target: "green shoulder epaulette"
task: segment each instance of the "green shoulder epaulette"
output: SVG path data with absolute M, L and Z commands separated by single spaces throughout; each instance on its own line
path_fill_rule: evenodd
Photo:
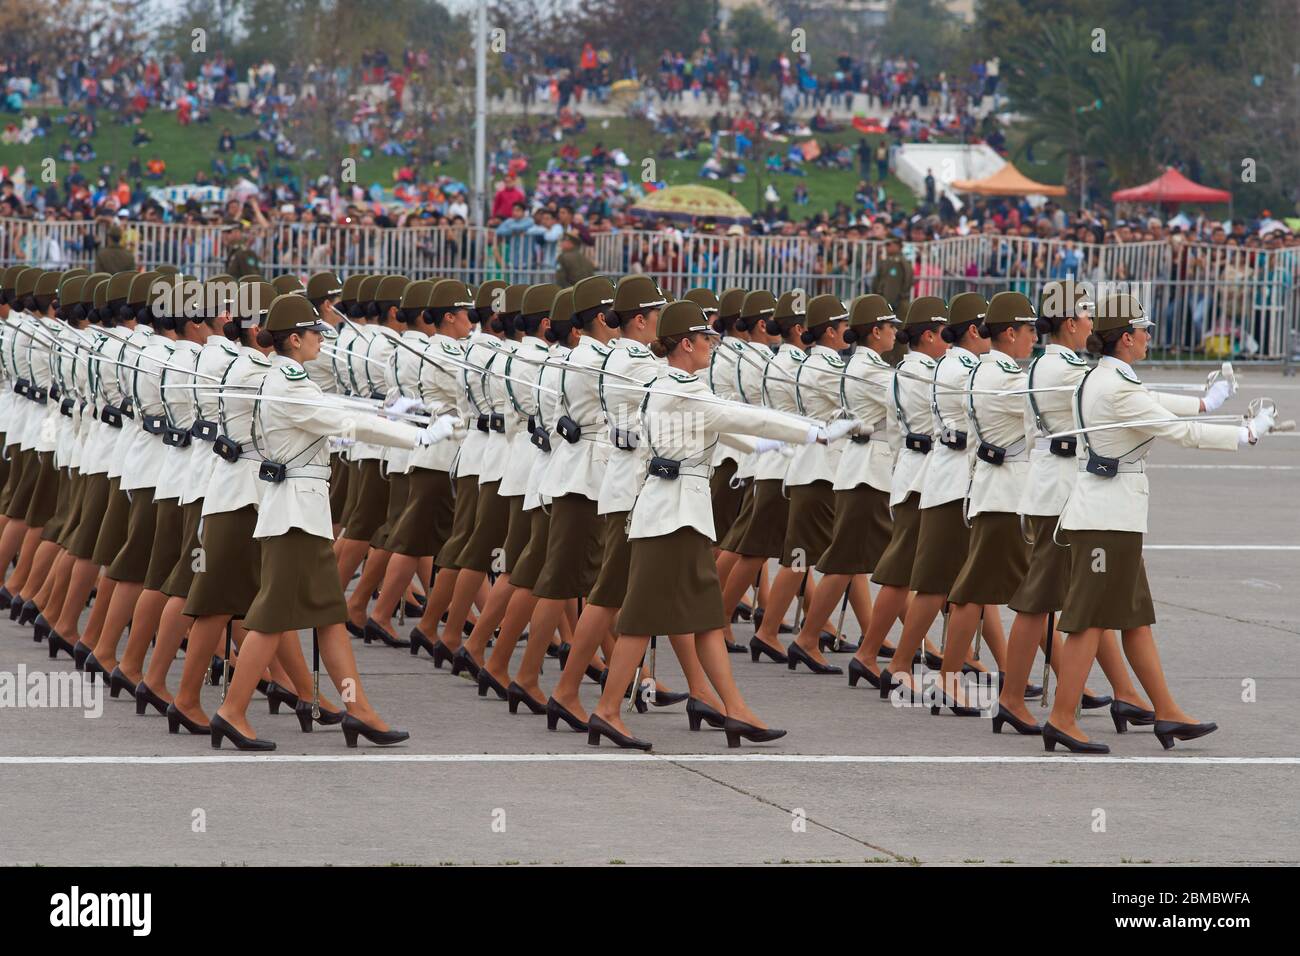
M 836 356 L 826 356 L 825 359 L 828 365 L 833 368 L 843 368 L 847 365 L 842 359 Z
M 874 352 L 866 352 L 865 354 L 868 361 L 872 364 L 879 367 L 889 367 L 889 364 L 886 362 Z
M 923 365 L 928 368 L 935 368 L 937 365 L 937 361 L 932 358 L 919 353 L 912 353 L 914 354 L 918 354 L 920 360 Z
M 234 357 L 238 357 L 239 353 L 237 350 L 227 343 L 220 343 L 220 349 L 228 355 Z
M 672 379 L 680 383 L 686 384 L 700 380 L 697 375 L 684 373 L 677 371 L 672 371 L 669 374 Z
M 960 362 L 967 368 L 974 368 L 978 364 L 978 360 L 971 356 L 964 354 L 958 356 Z
M 641 358 L 653 357 L 651 351 L 638 343 L 627 346 L 626 351 L 629 356 Z
M 270 359 L 264 356 L 259 353 L 259 354 L 249 356 L 250 361 L 254 364 L 265 367 L 269 367 L 273 364 Z
M 807 354 L 801 351 L 796 350 L 789 353 L 792 359 L 797 363 L 804 363 L 807 359 Z
M 462 351 L 458 345 L 446 343 L 441 343 L 443 351 L 448 354 L 458 357 L 462 355 Z
M 1123 369 L 1116 366 L 1115 370 L 1120 376 L 1122 378 L 1136 385 L 1141 385 L 1140 380 Z
M 1065 352 L 1063 353 L 1057 353 L 1069 364 L 1081 367 L 1086 367 L 1088 363 L 1074 352 Z
M 1000 369 L 1010 374 L 1021 374 L 1025 371 L 1014 361 L 1005 361 L 1000 359 L 995 362 Z
M 306 379 L 308 377 L 306 371 L 286 365 L 281 367 L 281 371 L 288 380 L 295 381 Z

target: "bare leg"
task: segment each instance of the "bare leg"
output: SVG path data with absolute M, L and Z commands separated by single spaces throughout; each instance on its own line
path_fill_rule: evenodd
M 160 619 L 168 598 L 159 590 L 143 590 L 136 601 L 131 617 L 131 627 L 120 665 L 124 674 L 133 681 L 139 681 L 148 647 L 158 630 Z
M 621 733 L 629 733 L 620 716 L 621 704 L 624 693 L 631 682 L 637 668 L 644 655 L 649 643 L 649 637 L 635 637 L 621 636 L 616 643 L 615 649 L 609 664 L 608 675 L 603 692 L 593 712 Z M 726 653 L 724 646 L 721 650 Z
M 356 626 L 364 627 L 372 595 L 384 578 L 391 556 L 389 552 L 370 549 L 361 575 L 356 586 L 347 598 L 348 620 Z M 414 568 L 413 559 L 409 567 Z
M 843 574 L 831 574 L 823 577 L 818 584 L 812 601 L 810 601 L 803 625 L 794 642 L 798 644 L 817 661 L 824 664 L 825 660 L 819 649 L 819 639 L 821 633 L 852 580 L 854 576 Z
M 619 609 L 594 606 L 587 603 L 579 620 L 565 667 L 552 692 L 551 696 L 571 713 L 585 721 L 587 715 L 580 702 L 579 688 L 587 666 L 591 662 L 596 650 L 611 633 Z
M 1097 661 L 1111 686 L 1114 698 L 1127 702 L 1146 710 L 1153 710 L 1152 705 L 1139 691 L 1129 674 L 1114 631 L 1108 629 L 1102 633 L 1097 652 Z
M 28 529 L 23 521 L 16 519 L 10 519 L 6 522 L 3 532 L 0 532 L 0 574 L 3 574 L 20 549 Z M 11 578 L 4 582 L 11 593 L 15 593 L 10 585 Z
M 903 630 L 893 660 L 894 666 L 890 668 L 891 674 L 906 686 L 912 687 L 911 670 L 913 658 L 923 641 L 927 632 L 946 602 L 946 595 L 917 593 L 912 599 L 906 614 Z
M 1075 714 L 1088 673 L 1094 660 L 1102 629 L 1092 628 L 1066 637 L 1060 655 L 1059 684 L 1049 720 L 1054 728 L 1071 737 L 1085 742 L 1089 739 L 1083 732 L 1076 721 Z
M 431 637 L 437 635 L 444 645 L 453 652 L 458 649 L 462 641 L 462 632 L 451 633 L 449 628 L 442 628 L 441 618 L 448 609 L 454 593 L 459 574 L 458 569 L 440 568 L 435 576 L 424 613 L 418 625 L 423 633 Z
M 525 651 L 514 680 L 535 699 L 544 700 L 547 696 L 541 691 L 538 681 L 540 671 L 549 642 L 549 636 L 554 633 L 562 619 L 566 601 L 562 599 L 538 599 L 530 619 L 529 630 L 530 638 L 526 644 Z
M 696 635 L 696 649 L 701 665 L 723 702 L 726 716 L 747 722 L 761 728 L 767 727 L 748 707 L 735 683 L 728 653 L 722 641 L 722 633 L 719 628 Z
M 779 628 L 790 605 L 798 591 L 805 572 L 782 566 L 773 581 L 769 603 L 765 605 L 763 621 L 754 634 L 759 641 L 779 651 L 785 650 L 779 639 Z M 811 577 L 809 577 L 809 587 L 811 587 Z
M 1024 695 L 1039 644 L 1044 639 L 1048 614 L 1017 613 L 1012 625 L 1010 639 L 1003 668 L 1004 680 L 999 702 L 1001 706 L 1023 721 L 1034 722 L 1024 701 Z M 1055 663 L 1059 666 L 1059 648 L 1054 646 Z
M 231 618 L 227 615 L 215 615 L 198 618 L 191 625 L 179 689 L 173 701 L 179 711 L 191 720 L 204 724 L 208 723 L 208 718 L 201 705 L 201 689 L 208 672 L 208 665 L 224 635 L 226 623 Z
M 344 538 L 336 541 L 336 550 L 338 558 L 338 568 L 341 587 L 346 591 L 348 585 L 357 569 L 366 555 L 368 548 L 368 542 L 364 540 L 356 540 Z
M 342 696 L 348 712 L 365 723 L 381 731 L 390 729 L 370 704 L 362 687 L 352 647 L 346 630 L 342 624 L 334 624 L 318 630 L 318 641 L 321 658 L 336 688 Z M 296 642 L 296 633 L 290 633 L 290 637 Z
M 475 662 L 481 664 L 489 641 L 505 613 L 513 593 L 517 590 L 510 582 L 508 573 L 497 578 L 490 591 L 486 602 L 470 636 L 465 645 Z
M 378 596 L 369 615 L 382 626 L 389 628 L 398 604 L 402 601 L 416 571 L 419 561 L 418 557 L 401 554 L 392 554 L 386 560 Z M 361 584 L 366 583 L 364 574 Z M 360 591 L 360 585 L 353 597 Z
M 856 659 L 874 674 L 879 675 L 879 669 L 876 664 L 878 653 L 896 618 L 904 620 L 908 603 L 909 591 L 904 587 L 882 586 L 877 595 L 873 615 L 868 625 L 864 627 L 863 638 L 855 655 Z M 899 667 L 910 670 L 910 660 L 905 662 L 899 659 Z
M 487 576 L 485 572 L 469 570 L 461 570 L 456 576 L 451 600 L 448 607 L 445 631 L 462 635 L 464 624 L 468 618 L 471 603 L 481 596 L 480 608 L 485 608 L 491 594 L 491 589 L 484 593 L 483 588 Z
M 116 590 L 116 582 L 107 578 L 102 572 L 97 576 L 98 583 L 95 588 L 97 596 L 92 608 L 85 633 L 81 638 L 81 642 L 93 649 L 96 645 L 103 630 L 103 626 L 110 606 L 112 597 Z M 75 613 L 79 615 L 79 610 L 69 609 L 69 614 Z
M 186 601 L 185 597 L 173 596 L 166 599 L 158 626 L 158 637 L 144 678 L 147 686 L 160 696 L 170 701 L 171 697 L 166 687 L 168 674 L 182 641 L 191 625 L 191 619 L 183 614 Z M 206 660 L 210 660 L 213 655 L 209 654 Z
M 500 631 L 491 653 L 484 665 L 493 678 L 503 685 L 509 682 L 509 663 L 520 636 L 527 625 L 538 600 L 529 590 L 516 589 L 511 596 L 501 623 Z M 538 640 L 544 652 L 546 644 L 545 640 Z
M 110 604 L 94 652 L 96 658 L 102 666 L 111 671 L 117 665 L 116 654 L 117 647 L 123 633 L 132 616 L 135 604 L 143 589 L 142 583 L 126 582 L 118 582 L 113 591 Z M 100 600 L 104 599 L 101 593 Z
M 1148 625 L 1123 631 L 1123 651 L 1132 666 L 1138 680 L 1151 699 L 1157 720 L 1196 723 L 1195 719 L 1176 704 L 1168 687 L 1152 631 Z
M 943 655 L 940 679 L 942 691 L 963 707 L 967 705 L 960 679 L 962 665 L 966 662 L 983 607 L 981 605 L 970 603 L 951 606 L 948 624 L 947 644 Z
M 715 693 L 708 676 L 699 658 L 696 635 L 692 634 L 671 635 L 669 640 L 687 681 L 689 695 L 719 711 L 726 712 L 724 703 Z M 730 670 L 728 662 L 728 675 Z
M 757 575 L 765 564 L 765 559 L 760 557 L 739 556 L 723 587 L 723 603 L 726 619 L 730 619 L 744 594 L 753 584 Z
M 31 581 L 37 584 L 32 600 L 42 611 L 48 602 L 49 594 L 53 584 L 53 575 L 50 574 L 50 570 L 60 553 L 58 545 L 51 541 L 39 541 L 33 560 L 32 570 L 29 576 Z
M 28 585 L 28 581 L 37 548 L 42 543 L 40 539 L 43 527 L 28 529 L 24 535 L 19 553 L 18 563 L 6 583 L 10 593 L 16 595 L 21 593 Z M 33 591 L 35 583 L 33 578 Z

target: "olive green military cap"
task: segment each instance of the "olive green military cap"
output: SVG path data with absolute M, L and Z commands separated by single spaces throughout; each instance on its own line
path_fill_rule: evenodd
M 68 278 L 64 278 L 60 283 L 58 289 L 58 298 L 60 303 L 65 306 L 80 302 L 81 290 L 88 276 L 78 275 Z
M 1049 319 L 1064 319 L 1077 317 L 1079 311 L 1085 310 L 1092 311 L 1095 306 L 1089 295 L 1085 284 L 1067 280 L 1065 281 L 1051 281 L 1044 284 L 1040 300 L 1039 313 L 1041 317 Z
M 882 296 L 873 293 L 859 296 L 854 299 L 850 305 L 849 310 L 850 315 L 849 322 L 851 327 L 862 326 L 884 322 L 896 324 L 901 324 L 901 320 L 897 316 L 889 302 Z
M 773 314 L 778 303 L 772 293 L 766 290 L 754 290 L 747 293 L 743 300 L 740 314 L 743 319 L 750 319 L 765 318 Z
M 434 288 L 436 283 L 432 280 L 417 280 L 408 284 L 404 290 L 399 306 L 404 309 L 425 309 L 431 307 Z
M 430 304 L 430 308 L 458 310 L 463 308 L 468 309 L 474 305 L 473 299 L 464 283 L 454 279 L 443 279 L 436 282 L 433 289 Z
M 1004 326 L 1020 323 L 1036 323 L 1038 316 L 1030 300 L 1022 293 L 1011 291 L 1004 291 L 996 294 L 988 304 L 983 320 L 986 326 Z
M 632 314 L 648 309 L 661 308 L 667 304 L 667 299 L 652 279 L 644 274 L 634 274 L 621 277 L 615 287 L 613 309 L 621 315 Z
M 376 292 L 380 283 L 385 277 L 382 275 L 377 274 L 367 276 L 359 283 L 356 301 L 366 303 L 371 302 L 376 300 Z
M 403 293 L 409 281 L 406 277 L 398 275 L 386 275 L 381 277 L 374 290 L 373 298 L 376 303 L 397 303 L 401 301 Z
M 590 310 L 607 311 L 616 310 L 618 298 L 615 285 L 605 276 L 592 276 L 579 281 L 573 288 L 573 313 L 581 313 Z M 632 314 L 642 310 L 633 305 L 631 309 Z M 631 299 L 625 300 L 630 303 Z
M 524 284 L 510 284 L 505 291 L 504 303 L 501 314 L 516 315 L 521 312 L 525 293 L 529 287 Z
M 669 304 L 662 312 L 659 319 L 658 334 L 660 338 L 696 333 L 701 333 L 715 336 L 719 334 L 713 328 L 700 305 L 695 301 L 683 299 Z
M 123 296 L 129 305 L 141 305 L 149 301 L 154 294 L 154 285 L 159 280 L 165 280 L 170 283 L 174 283 L 176 274 L 168 274 L 155 271 L 132 274 L 132 278 Z M 116 290 L 110 286 L 109 293 L 110 301 L 114 300 Z M 116 274 L 110 282 L 117 279 Z
M 240 284 L 236 304 L 237 314 L 239 318 L 258 326 L 264 326 L 269 308 L 277 295 L 273 285 L 265 280 L 259 280 L 253 282 Z
M 107 307 L 109 301 L 108 294 L 111 279 L 111 275 L 108 279 L 101 281 L 94 287 L 90 301 L 94 308 L 99 309 L 103 309 Z
M 543 283 L 534 285 L 528 287 L 521 301 L 520 314 L 525 316 L 538 315 L 549 315 L 556 296 L 560 289 L 555 283 Z
M 947 307 L 941 298 L 933 296 L 924 296 L 913 300 L 910 304 L 903 326 L 910 326 L 933 323 L 946 323 L 948 319 Z
M 806 324 L 806 308 L 803 290 L 792 290 L 783 293 L 777 301 L 772 317 L 786 330 L 801 324 Z
M 340 297 L 344 302 L 354 302 L 358 300 L 359 289 L 362 282 L 369 275 L 362 273 L 355 273 L 347 277 L 342 283 Z
M 556 292 L 548 313 L 552 323 L 571 322 L 574 313 L 573 302 L 574 304 L 573 288 L 569 287 Z
M 74 300 L 86 305 L 91 305 L 94 301 L 94 293 L 100 284 L 107 283 L 111 276 L 107 273 L 93 273 L 83 278 L 78 298 Z
M 91 273 L 88 269 L 81 267 L 77 267 L 72 269 L 64 270 L 61 274 L 60 281 L 76 277 L 85 277 Z
M 310 276 L 305 288 L 307 298 L 313 302 L 318 302 L 324 299 L 339 297 L 342 292 L 342 284 L 336 275 L 332 272 L 320 272 Z
M 848 320 L 849 313 L 841 300 L 833 294 L 821 294 L 813 298 L 808 304 L 805 325 L 810 329 L 838 321 Z
M 175 275 L 180 273 L 180 271 L 176 266 L 168 264 L 156 266 L 153 271 L 160 275 Z
M 14 289 L 17 296 L 22 297 L 34 294 L 37 282 L 45 270 L 33 268 L 26 268 L 16 277 Z
M 1106 296 L 1097 305 L 1096 315 L 1094 319 L 1094 332 L 1105 332 L 1128 327 L 1139 328 L 1146 328 L 1155 324 L 1147 317 L 1147 313 L 1135 296 L 1119 293 Z
M 734 319 L 740 315 L 747 292 L 742 288 L 731 288 L 723 291 L 719 299 L 719 305 L 718 309 L 720 316 L 724 319 Z
M 17 276 L 28 267 L 18 265 L 6 267 L 1 275 L 0 273 L 0 288 L 7 290 L 14 290 Z
M 684 294 L 683 299 L 697 303 L 706 315 L 717 314 L 720 310 L 720 303 L 718 298 L 711 290 L 704 288 L 694 288 L 689 290 Z
M 479 285 L 475 291 L 474 298 L 475 308 L 499 312 L 505 311 L 503 304 L 505 300 L 504 293 L 509 285 L 503 280 L 494 279 L 486 281 Z
M 127 300 L 133 281 L 140 273 L 132 271 L 125 271 L 112 274 L 108 284 L 107 293 L 108 301 Z M 158 273 L 148 273 L 153 276 Z
M 203 292 L 205 309 L 214 310 L 209 317 L 214 318 L 224 313 L 235 314 L 237 310 L 237 306 L 240 289 L 238 282 L 231 277 L 210 279 L 205 282 Z
M 294 293 L 278 295 L 271 301 L 266 320 L 267 331 L 276 332 L 296 331 L 301 332 L 311 331 L 325 332 L 330 330 L 329 326 L 321 322 L 317 311 L 305 297 Z
M 272 286 L 276 289 L 279 294 L 285 294 L 299 292 L 303 290 L 302 284 L 296 275 L 290 274 L 282 274 L 271 279 Z
M 963 292 L 953 297 L 948 304 L 948 323 L 955 326 L 971 322 L 978 322 L 984 319 L 988 306 L 988 302 L 983 296 L 975 292 Z

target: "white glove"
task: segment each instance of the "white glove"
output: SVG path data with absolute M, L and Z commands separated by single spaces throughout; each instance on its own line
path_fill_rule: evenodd
M 1206 412 L 1213 412 L 1223 405 L 1231 394 L 1231 384 L 1221 378 L 1208 387 L 1203 397 L 1202 401 Z
M 427 428 L 422 429 L 418 432 L 416 441 L 418 446 L 428 446 L 452 437 L 456 433 L 457 427 L 460 421 L 458 417 L 453 415 L 442 415 L 432 421 Z
M 785 447 L 785 442 L 777 440 L 765 438 L 757 438 L 755 452 L 758 454 L 763 454 L 774 451 L 778 451 Z
M 414 411 L 424 410 L 423 404 L 418 398 L 399 396 L 395 399 L 390 398 L 384 405 L 390 411 L 397 414 L 405 414 Z
M 352 446 L 356 443 L 355 439 L 342 437 L 331 437 L 328 442 L 329 449 L 331 452 L 343 450 Z
M 819 437 L 828 443 L 841 439 L 847 435 L 855 433 L 863 427 L 863 423 L 855 419 L 837 419 L 820 429 Z
M 1276 423 L 1274 412 L 1271 408 L 1265 407 L 1251 420 L 1251 429 L 1257 437 L 1261 436 L 1269 432 Z

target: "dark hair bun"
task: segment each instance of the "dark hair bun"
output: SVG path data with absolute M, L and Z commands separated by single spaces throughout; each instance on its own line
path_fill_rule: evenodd
M 256 343 L 263 348 L 270 348 L 274 345 L 274 340 L 271 333 L 267 330 L 263 328 L 259 328 L 256 334 Z
M 1049 334 L 1056 330 L 1056 322 L 1048 318 L 1038 318 L 1035 322 L 1035 328 L 1041 334 Z
M 1094 354 L 1102 354 L 1104 347 L 1104 342 L 1098 334 L 1093 333 L 1088 336 L 1086 344 L 1087 350 Z

